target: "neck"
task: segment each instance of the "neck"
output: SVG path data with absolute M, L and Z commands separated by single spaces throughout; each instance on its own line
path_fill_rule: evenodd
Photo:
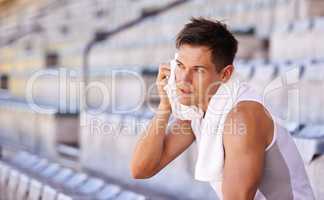
M 206 112 L 208 108 L 208 106 L 212 96 L 208 97 L 209 98 L 205 101 L 200 102 L 202 103 L 198 103 L 198 106 L 197 104 L 198 108 L 201 108 L 199 109 L 203 110 L 203 112 Z
M 201 99 L 197 106 L 205 112 L 207 111 L 209 103 L 211 99 L 216 93 L 218 90 L 220 86 L 219 86 L 211 93 L 213 94 L 210 94 L 206 97 L 208 98 L 205 98 Z

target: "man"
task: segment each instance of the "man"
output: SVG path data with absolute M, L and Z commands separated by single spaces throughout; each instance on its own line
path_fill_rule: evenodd
M 286 130 L 278 125 L 257 96 L 248 88 L 240 95 L 239 100 L 225 116 L 225 124 L 223 129 L 222 146 L 224 153 L 224 162 L 222 170 L 222 180 L 209 182 L 221 199 L 228 200 L 267 199 L 271 200 L 306 199 L 313 199 L 312 191 L 300 156 L 295 145 Z M 220 87 L 216 82 L 225 83 L 231 79 L 234 69 L 233 62 L 237 49 L 237 41 L 222 22 L 200 19 L 194 19 L 181 30 L 176 39 L 176 46 L 178 51 L 176 78 L 177 93 L 181 104 L 189 106 L 195 105 L 205 113 L 211 108 L 211 99 L 218 91 Z M 197 126 L 193 121 L 176 119 L 167 130 L 169 118 L 172 112 L 170 102 L 164 89 L 170 75 L 170 65 L 163 64 L 159 68 L 159 73 L 157 79 L 157 84 L 160 97 L 160 103 L 156 113 L 142 137 L 137 143 L 131 164 L 131 173 L 134 178 L 141 179 L 152 177 L 184 151 L 195 141 L 204 137 L 201 126 Z M 198 152 L 205 148 L 212 148 L 198 145 Z M 214 155 L 208 155 L 211 159 L 218 159 Z M 239 125 L 242 129 L 236 129 Z M 215 180 L 211 176 L 209 180 Z

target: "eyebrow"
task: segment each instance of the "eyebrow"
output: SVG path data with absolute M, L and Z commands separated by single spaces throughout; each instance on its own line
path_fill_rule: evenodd
M 197 66 L 193 66 L 193 68 L 202 68 L 206 69 L 207 67 L 200 65 L 195 65 Z M 177 59 L 176 60 L 177 62 L 182 65 L 185 66 L 182 62 Z

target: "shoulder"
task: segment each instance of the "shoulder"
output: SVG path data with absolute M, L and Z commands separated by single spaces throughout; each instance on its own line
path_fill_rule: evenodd
M 254 121 L 258 119 L 271 119 L 270 115 L 263 105 L 258 102 L 254 101 L 247 100 L 245 101 L 241 101 L 236 104 L 231 110 L 227 116 L 227 119 L 231 118 L 240 119 L 246 121 Z
M 263 105 L 257 102 L 253 101 L 240 101 L 228 114 L 224 126 L 224 146 L 235 146 L 239 148 L 239 150 L 256 147 L 264 150 L 271 141 L 273 133 L 273 121 L 270 115 Z

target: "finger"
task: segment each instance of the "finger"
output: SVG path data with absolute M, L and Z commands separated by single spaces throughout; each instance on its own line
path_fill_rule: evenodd
M 158 67 L 161 69 L 170 69 L 170 65 L 168 64 L 162 64 Z
M 163 69 L 163 70 L 160 71 L 158 77 L 159 80 L 161 80 L 169 77 L 171 72 L 168 70 Z
M 171 71 L 166 69 L 162 69 L 164 70 L 161 70 L 161 74 L 165 76 L 169 76 L 171 73 Z
M 168 83 L 168 81 L 166 80 L 162 80 L 156 83 L 159 88 L 164 88 Z
M 161 81 L 162 83 L 162 85 L 167 85 L 168 81 L 169 80 L 165 79 Z
M 171 69 L 162 68 L 159 70 L 159 74 L 164 75 L 169 75 L 171 71 L 169 70 Z
M 168 75 L 164 75 L 158 78 L 158 82 L 165 81 L 163 80 L 168 81 L 169 77 Z

